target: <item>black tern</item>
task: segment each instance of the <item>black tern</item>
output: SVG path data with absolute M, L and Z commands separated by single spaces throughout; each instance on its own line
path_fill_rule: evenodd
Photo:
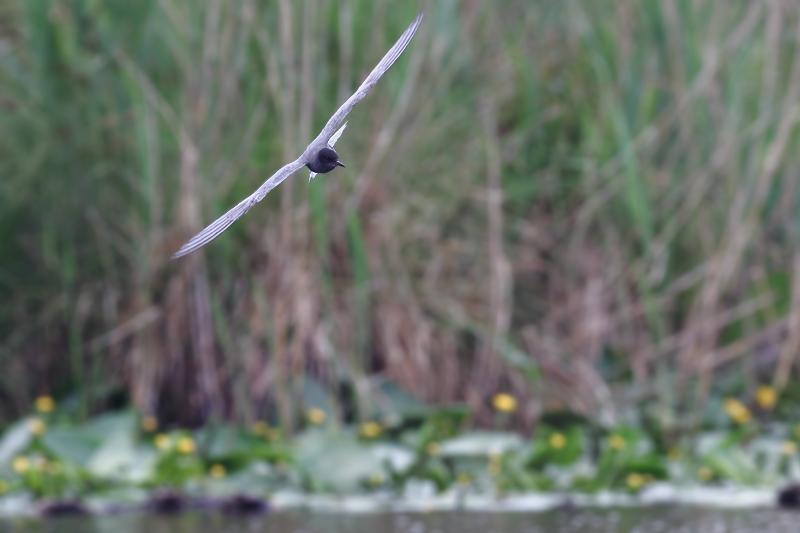
M 317 137 L 310 143 L 300 157 L 282 167 L 269 178 L 252 194 L 243 200 L 184 244 L 171 258 L 175 259 L 190 254 L 214 239 L 265 197 L 273 189 L 305 165 L 311 171 L 310 179 L 319 173 L 327 173 L 339 166 L 345 167 L 335 150 L 334 146 L 346 127 L 345 119 L 352 110 L 369 92 L 403 52 L 414 36 L 423 18 L 423 14 L 419 13 L 416 18 L 384 56 L 358 88 L 339 108 L 328 121 Z

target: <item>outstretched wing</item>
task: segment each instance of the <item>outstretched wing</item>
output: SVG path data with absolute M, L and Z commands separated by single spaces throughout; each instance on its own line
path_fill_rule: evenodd
M 327 143 L 332 149 L 335 145 L 339 139 L 342 135 L 347 126 L 347 122 L 344 122 L 340 128 L 331 136 Z
M 357 103 L 363 100 L 376 83 L 399 57 L 413 38 L 423 18 L 423 13 L 419 13 L 415 19 L 380 61 L 358 88 L 336 112 L 330 119 L 317 137 L 309 146 L 318 146 L 328 142 L 344 121 L 346 117 Z
M 198 249 L 211 241 L 247 212 L 254 205 L 262 200 L 268 192 L 305 165 L 305 156 L 311 150 L 322 145 L 336 142 L 344 129 L 342 125 L 346 117 L 355 105 L 363 99 L 377 82 L 403 52 L 410 42 L 422 21 L 424 14 L 420 13 L 357 89 L 329 120 L 318 136 L 309 146 L 302 157 L 284 166 L 274 174 L 256 191 L 219 218 L 182 246 L 172 257 L 177 258 L 184 256 Z
M 182 257 L 200 248 L 214 239 L 265 197 L 267 193 L 277 186 L 295 172 L 305 165 L 302 159 L 298 159 L 281 168 L 268 179 L 252 194 L 243 200 L 184 244 L 172 257 L 174 259 Z

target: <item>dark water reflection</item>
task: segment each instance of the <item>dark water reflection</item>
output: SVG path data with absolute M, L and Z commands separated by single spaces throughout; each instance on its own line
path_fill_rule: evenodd
M 569 533 L 679 533 L 684 532 L 721 533 L 755 532 L 764 533 L 800 532 L 800 514 L 774 510 L 730 510 L 663 507 L 656 508 L 588 510 L 565 509 L 535 514 L 516 513 L 512 514 L 458 513 L 347 515 L 283 512 L 249 518 L 233 517 L 217 514 L 192 513 L 170 516 L 128 514 L 91 518 L 64 518 L 44 520 L 21 520 L 0 522 L 0 532 L 110 533 L 185 533 L 196 532 L 247 533 L 251 532 L 278 533 Z

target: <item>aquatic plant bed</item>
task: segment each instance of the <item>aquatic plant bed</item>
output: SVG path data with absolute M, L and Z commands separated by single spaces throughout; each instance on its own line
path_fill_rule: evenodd
M 572 414 L 551 414 L 530 434 L 470 428 L 466 409 L 458 406 L 425 408 L 354 424 L 335 423 L 331 414 L 313 407 L 293 436 L 261 420 L 247 426 L 217 423 L 197 429 L 163 428 L 157 420 L 127 410 L 104 414 L 79 424 L 58 412 L 52 399 L 40 398 L 32 415 L 8 427 L 0 440 L 0 514 L 47 514 L 148 509 L 159 511 L 194 509 L 250 510 L 306 508 L 323 511 L 416 511 L 447 510 L 498 511 L 541 511 L 562 506 L 627 506 L 665 504 L 708 506 L 761 507 L 777 505 L 777 490 L 800 478 L 797 427 L 760 417 L 741 402 L 726 401 L 718 427 L 706 427 L 685 436 L 669 436 L 641 423 L 599 426 Z M 499 425 L 514 403 L 501 397 L 495 400 Z M 787 491 L 784 503 L 791 506 L 800 496 Z

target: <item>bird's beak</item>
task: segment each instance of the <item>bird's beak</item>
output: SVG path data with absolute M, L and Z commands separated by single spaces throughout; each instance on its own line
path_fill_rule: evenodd
M 346 166 L 339 160 L 337 160 L 336 163 L 336 165 L 341 167 L 346 168 Z

